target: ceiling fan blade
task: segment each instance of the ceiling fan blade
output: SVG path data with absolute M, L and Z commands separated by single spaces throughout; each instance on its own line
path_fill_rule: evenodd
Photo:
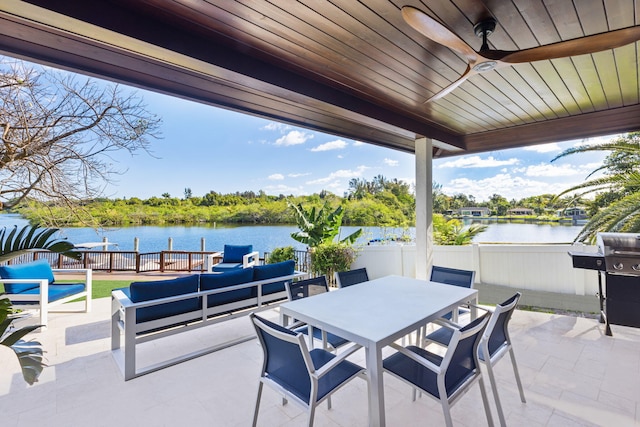
M 632 27 L 560 42 L 519 51 L 508 51 L 490 50 L 478 52 L 483 57 L 508 63 L 519 63 L 561 58 L 585 54 L 590 54 L 623 46 L 640 40 L 640 26 Z
M 407 23 L 416 30 L 428 38 L 448 48 L 453 50 L 467 58 L 468 62 L 475 62 L 477 58 L 476 52 L 465 42 L 450 30 L 425 13 L 420 10 L 410 6 L 402 6 L 402 16 Z
M 468 78 L 473 75 L 478 74 L 471 66 L 467 66 L 467 68 L 463 74 L 455 81 L 445 88 L 439 92 L 435 94 L 424 102 L 425 104 L 434 101 L 443 97 L 447 95 L 455 89 L 460 85 Z

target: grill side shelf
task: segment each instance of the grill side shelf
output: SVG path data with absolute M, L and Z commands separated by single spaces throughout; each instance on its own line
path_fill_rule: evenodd
M 575 252 L 567 252 L 572 258 L 574 268 L 588 269 L 593 270 L 602 271 L 606 271 L 606 267 L 604 255 L 595 253 Z

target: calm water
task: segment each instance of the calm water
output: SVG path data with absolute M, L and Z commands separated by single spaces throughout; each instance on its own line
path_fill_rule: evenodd
M 125 227 L 99 231 L 89 228 L 68 228 L 61 231 L 60 237 L 67 238 L 76 245 L 87 242 L 101 242 L 105 236 L 109 242 L 116 242 L 119 250 L 134 250 L 134 238 L 140 238 L 139 251 L 144 252 L 153 252 L 167 249 L 169 237 L 173 239 L 173 250 L 199 251 L 201 247 L 201 239 L 205 238 L 205 250 L 222 250 L 224 244 L 253 244 L 254 249 L 262 253 L 278 247 L 291 245 L 298 249 L 305 249 L 304 245 L 293 240 L 289 235 L 297 230 L 297 226 L 266 225 L 268 226 L 220 226 L 216 227 L 198 226 L 145 226 Z M 501 223 L 491 223 L 485 232 L 476 237 L 475 242 L 536 243 L 570 243 L 580 230 L 580 226 L 549 225 Z M 416 229 L 403 230 L 398 228 L 362 227 L 364 232 L 358 243 L 365 243 L 371 239 L 407 233 L 413 237 Z M 18 214 L 0 214 L 0 227 L 27 224 Z M 342 227 L 342 237 L 347 235 L 361 227 Z

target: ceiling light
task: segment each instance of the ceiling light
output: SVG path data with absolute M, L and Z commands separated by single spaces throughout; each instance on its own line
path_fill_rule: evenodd
M 491 70 L 495 68 L 498 62 L 494 61 L 486 61 L 476 64 L 473 68 L 474 70 L 478 72 L 483 72 Z

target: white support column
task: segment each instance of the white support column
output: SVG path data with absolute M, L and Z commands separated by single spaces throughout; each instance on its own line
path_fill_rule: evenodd
M 432 213 L 433 209 L 432 188 L 432 139 L 420 138 L 415 140 L 415 155 L 416 183 L 415 187 L 416 195 L 416 278 L 421 279 L 427 279 L 429 271 L 433 262 L 433 222 Z

